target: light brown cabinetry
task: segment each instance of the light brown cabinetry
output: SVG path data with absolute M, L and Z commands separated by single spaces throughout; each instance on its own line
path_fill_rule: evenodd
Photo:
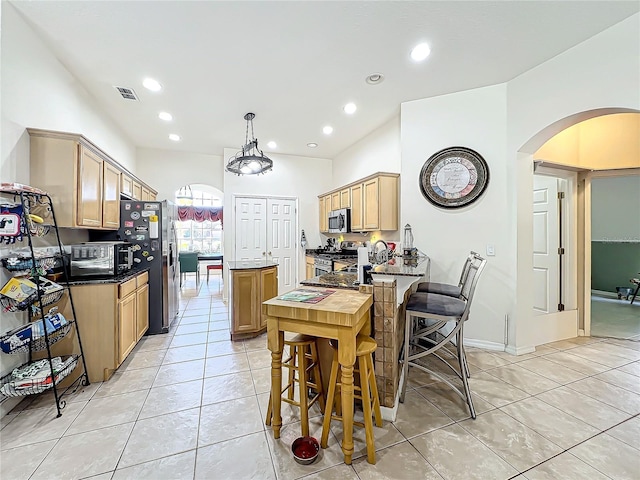
M 305 259 L 306 273 L 305 278 L 308 279 L 315 277 L 314 257 L 310 256 L 306 256 Z
M 79 328 L 82 333 L 82 340 L 90 382 L 100 382 L 108 380 L 128 355 L 148 328 L 148 274 L 145 272 L 125 282 L 108 284 L 86 284 L 71 287 Z M 68 304 L 62 312 L 71 319 L 70 308 Z
M 347 208 L 351 207 L 351 192 L 349 188 L 346 188 L 340 191 L 340 208 Z
M 76 202 L 77 208 L 77 217 L 76 222 L 78 226 L 95 227 L 102 228 L 102 210 L 103 205 L 102 201 L 103 185 L 103 161 L 99 156 L 82 145 L 78 145 L 77 179 L 78 177 Z
M 141 188 L 142 193 L 141 194 L 141 200 L 145 201 L 149 201 L 151 198 L 149 189 L 142 185 Z
M 340 192 L 335 192 L 331 194 L 331 211 L 340 209 L 341 207 L 341 199 Z
M 277 265 L 263 267 L 236 269 L 230 269 L 230 299 L 231 339 L 236 340 L 255 337 L 266 331 L 266 315 L 262 315 L 262 302 L 277 296 L 278 283 L 277 272 Z
M 121 173 L 119 169 L 107 162 L 103 162 L 103 184 L 102 207 L 102 224 L 103 228 L 118 229 L 120 225 L 120 179 Z
M 129 176 L 123 173 L 121 176 L 121 192 L 127 196 L 131 197 L 133 194 L 133 179 Z
M 142 185 L 134 180 L 133 183 L 133 198 L 139 200 L 143 200 L 142 197 Z
M 359 231 L 363 230 L 363 184 L 358 184 L 350 187 L 351 193 L 351 231 Z

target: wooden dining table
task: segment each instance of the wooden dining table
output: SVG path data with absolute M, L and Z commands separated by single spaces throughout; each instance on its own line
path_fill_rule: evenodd
M 281 409 L 282 357 L 284 343 L 284 331 L 338 340 L 338 360 L 341 366 L 343 432 L 342 447 L 345 464 L 351 464 L 354 448 L 353 435 L 354 387 L 353 369 L 356 358 L 356 336 L 362 331 L 369 333 L 371 325 L 370 311 L 373 301 L 373 295 L 345 289 L 337 289 L 317 303 L 309 303 L 287 300 L 276 297 L 263 303 L 262 309 L 267 318 L 267 333 L 268 347 L 272 355 L 271 391 L 273 418 L 272 423 L 274 438 L 279 438 L 282 424 Z M 296 290 L 318 290 L 300 288 Z

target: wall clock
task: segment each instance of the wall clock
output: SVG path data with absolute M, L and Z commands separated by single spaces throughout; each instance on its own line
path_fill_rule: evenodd
M 445 208 L 459 208 L 470 204 L 479 198 L 486 188 L 489 181 L 489 171 L 487 163 L 482 156 L 472 149 L 461 147 L 450 147 L 437 152 L 426 161 L 421 170 L 419 178 L 420 189 L 424 197 L 434 205 Z

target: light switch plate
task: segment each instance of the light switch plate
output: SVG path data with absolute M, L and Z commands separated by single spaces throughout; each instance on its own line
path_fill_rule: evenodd
M 487 256 L 495 256 L 495 246 L 492 244 L 487 244 L 486 248 L 486 252 Z

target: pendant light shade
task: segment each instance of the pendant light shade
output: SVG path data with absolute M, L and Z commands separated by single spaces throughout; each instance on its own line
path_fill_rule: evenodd
M 244 117 L 247 123 L 246 127 L 245 144 L 240 151 L 230 158 L 226 166 L 226 171 L 239 175 L 253 175 L 262 174 L 272 169 L 273 161 L 266 156 L 258 147 L 258 140 L 254 137 L 253 125 L 254 113 L 247 113 Z M 251 138 L 249 141 L 249 127 L 251 127 Z

